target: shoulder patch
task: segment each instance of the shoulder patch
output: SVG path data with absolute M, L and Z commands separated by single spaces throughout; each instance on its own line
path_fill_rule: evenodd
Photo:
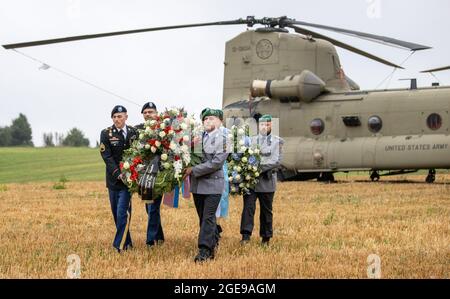
M 106 148 L 103 142 L 102 144 L 101 142 L 100 147 L 100 152 L 104 152 Z

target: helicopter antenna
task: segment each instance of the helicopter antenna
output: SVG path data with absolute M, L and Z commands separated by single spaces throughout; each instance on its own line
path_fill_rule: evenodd
M 378 89 L 387 79 L 388 81 L 386 85 L 385 89 L 387 89 L 392 79 L 394 74 L 398 69 L 399 68 L 393 68 L 395 69 L 377 85 L 375 89 Z M 415 54 L 416 51 L 412 51 L 400 65 L 401 66 L 409 60 L 413 54 Z M 403 67 L 400 68 L 403 69 Z
M 124 101 L 131 103 L 135 105 L 140 106 L 140 104 L 126 98 L 106 89 L 86 80 L 69 73 L 63 70 L 50 65 L 36 58 L 26 54 L 16 49 L 13 49 L 13 51 L 27 58 L 36 62 L 40 63 L 42 65 L 38 68 L 41 70 L 46 70 L 51 68 L 52 69 L 64 75 L 81 82 L 91 86 L 101 91 L 118 98 Z

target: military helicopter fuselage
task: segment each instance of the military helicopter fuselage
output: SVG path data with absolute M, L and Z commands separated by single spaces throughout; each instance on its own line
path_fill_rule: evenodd
M 437 169 L 450 169 L 450 138 L 449 131 L 450 87 L 433 87 L 425 88 L 361 91 L 357 85 L 344 74 L 335 47 L 327 41 L 274 30 L 259 31 L 248 30 L 226 43 L 223 103 L 225 116 L 229 118 L 253 118 L 268 113 L 278 119 L 276 130 L 284 140 L 282 163 L 287 177 L 305 173 L 326 173 L 344 171 L 359 171 Z M 311 80 L 297 80 L 301 73 L 307 73 Z
M 413 51 L 427 50 L 431 47 L 388 37 L 329 26 L 298 21 L 285 16 L 274 18 L 249 16 L 235 20 L 167 26 L 66 37 L 3 45 L 4 49 L 14 49 L 147 32 L 209 26 L 247 25 L 248 29 L 226 43 L 223 100 L 224 116 L 233 122 L 240 118 L 250 123 L 256 131 L 256 119 L 263 114 L 270 113 L 278 120 L 273 123 L 275 132 L 284 139 L 282 177 L 287 178 L 305 174 L 306 179 L 339 171 L 372 170 L 372 179 L 379 178 L 377 170 L 410 171 L 420 169 L 429 169 L 428 182 L 434 181 L 434 168 L 450 169 L 450 138 L 449 133 L 450 87 L 417 88 L 413 83 L 411 89 L 361 91 L 358 85 L 344 74 L 335 46 L 395 68 L 402 67 L 353 46 L 305 28 L 304 26 L 328 30 Z M 450 69 L 450 66 L 425 71 L 429 72 Z M 264 26 L 255 30 L 251 29 L 255 24 Z M 296 33 L 289 33 L 288 28 L 293 29 Z

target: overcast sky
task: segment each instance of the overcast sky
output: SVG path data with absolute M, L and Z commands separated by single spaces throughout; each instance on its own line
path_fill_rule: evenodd
M 43 132 L 66 132 L 74 126 L 85 132 L 93 147 L 99 138 L 100 131 L 111 124 L 110 111 L 115 104 L 123 104 L 129 111 L 129 124 L 133 125 L 141 122 L 140 107 L 148 100 L 155 101 L 159 108 L 184 105 L 189 112 L 198 114 L 204 106 L 221 107 L 222 98 L 224 47 L 226 42 L 247 28 L 242 25 L 185 29 L 146 33 L 19 49 L 23 53 L 107 90 L 139 105 L 121 99 L 58 72 L 53 69 L 39 70 L 40 64 L 10 50 L 0 49 L 0 126 L 10 125 L 12 119 L 24 112 L 33 128 L 33 143 L 41 147 Z M 408 87 L 409 83 L 398 79 L 411 77 L 418 78 L 420 86 L 428 86 L 437 80 L 426 74 L 418 74 L 425 69 L 450 65 L 450 0 L 395 0 L 356 0 L 334 1 L 329 0 L 255 1 L 232 0 L 206 1 L 185 0 L 147 1 L 78 0 L 14 1 L 0 0 L 0 44 L 4 44 L 77 35 L 172 25 L 244 18 L 249 15 L 275 17 L 285 15 L 299 20 L 367 32 L 432 46 L 432 50 L 417 52 L 404 64 L 405 70 L 397 70 L 391 81 L 383 83 L 380 88 Z M 374 89 L 392 72 L 392 68 L 337 48 L 345 72 L 364 89 Z M 398 64 L 404 61 L 410 52 L 335 33 L 314 29 L 334 38 L 348 43 Z M 450 71 L 436 74 L 442 85 L 450 85 Z

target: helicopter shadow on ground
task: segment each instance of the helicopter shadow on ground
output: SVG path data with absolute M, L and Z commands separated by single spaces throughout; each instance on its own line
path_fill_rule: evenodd
M 411 180 L 406 179 L 396 180 L 388 180 L 372 181 L 369 179 L 367 180 L 361 179 L 357 180 L 340 181 L 338 180 L 331 184 L 348 184 L 352 183 L 365 184 L 369 183 L 374 184 L 411 184 L 432 185 L 446 185 L 450 184 L 450 182 L 434 182 L 430 184 L 430 183 L 425 182 L 425 180 L 421 181 Z

